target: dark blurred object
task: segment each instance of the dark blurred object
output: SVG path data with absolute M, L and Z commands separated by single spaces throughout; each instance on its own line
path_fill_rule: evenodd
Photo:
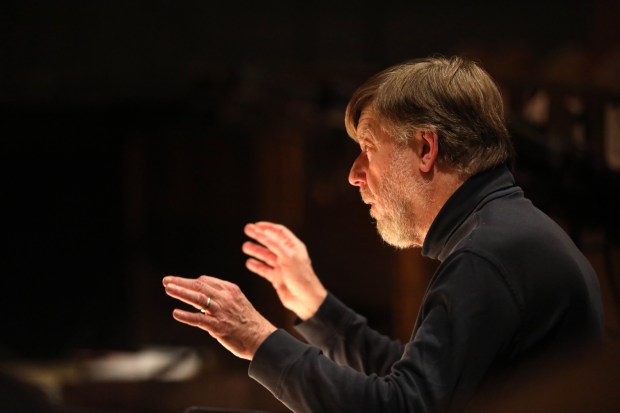
M 262 411 L 250 410 L 226 409 L 217 408 L 203 407 L 199 407 L 193 406 L 195 407 L 191 407 L 184 411 L 184 413 L 266 413 Z
M 125 277 L 122 169 L 122 142 L 117 131 L 122 127 L 118 114 L 110 112 L 102 106 L 50 105 L 1 106 L 3 127 L 14 132 L 0 137 L 0 170 L 3 193 L 0 222 L 4 236 L 0 242 L 3 253 L 2 269 L 7 290 L 13 291 L 0 304 L 0 323 L 3 327 L 2 350 L 8 358 L 17 357 L 43 359 L 64 358 L 72 348 L 113 348 L 125 344 L 127 311 L 127 301 L 123 285 Z M 38 325 L 33 329 L 33 310 L 37 315 Z
M 45 393 L 35 386 L 26 383 L 6 374 L 0 373 L 0 413 L 61 413 L 61 410 L 57 409 Z
M 606 311 L 609 317 L 620 318 L 620 290 L 614 255 L 620 243 L 620 221 L 617 216 L 620 205 L 620 97 L 617 93 L 596 89 L 556 83 L 515 83 L 505 84 L 509 90 L 511 119 L 509 125 L 517 151 L 516 176 L 519 183 L 536 205 L 559 222 L 585 254 L 601 256 L 601 263 L 597 271 L 610 298 Z
M 582 229 L 586 227 L 603 228 L 610 242 L 618 243 L 620 236 L 620 224 L 616 217 L 620 202 L 620 168 L 615 160 L 614 142 L 620 139 L 615 133 L 615 129 L 607 127 L 616 112 L 612 109 L 620 106 L 620 96 L 588 90 L 540 85 L 531 87 L 521 107 L 513 108 L 514 114 L 509 124 L 517 152 L 517 166 L 523 183 L 538 199 L 538 203 L 560 218 L 568 221 L 572 236 L 579 242 Z
M 541 361 L 531 365 L 519 374 L 505 381 L 498 381 L 485 391 L 466 409 L 465 413 L 482 413 L 491 412 L 514 413 L 581 413 L 585 412 L 614 413 L 620 411 L 620 341 L 609 341 L 603 348 L 586 348 L 574 353 L 565 354 L 554 359 Z

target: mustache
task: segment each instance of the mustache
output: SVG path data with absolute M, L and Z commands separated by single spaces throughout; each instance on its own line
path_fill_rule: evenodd
M 374 199 L 374 198 L 367 189 L 360 188 L 360 195 L 363 201 L 363 202 L 367 203 L 373 201 Z

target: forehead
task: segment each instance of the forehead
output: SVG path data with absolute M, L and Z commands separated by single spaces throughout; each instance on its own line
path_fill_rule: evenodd
M 355 140 L 358 141 L 363 139 L 368 140 L 377 140 L 381 137 L 377 135 L 381 133 L 380 123 L 376 111 L 371 108 L 367 107 L 361 111 L 361 112 L 357 126 Z

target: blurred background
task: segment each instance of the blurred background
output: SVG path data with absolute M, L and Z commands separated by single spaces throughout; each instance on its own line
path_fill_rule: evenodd
M 414 57 L 460 54 L 477 60 L 497 79 L 505 96 L 509 123 L 518 152 L 515 175 L 529 197 L 567 230 L 596 268 L 601 282 L 608 332 L 614 343 L 620 332 L 619 312 L 620 60 L 619 3 L 613 0 L 434 2 L 399 1 L 211 2 L 202 0 L 112 1 L 103 2 L 22 0 L 0 3 L 0 163 L 1 195 L 0 404 L 13 413 L 43 411 L 48 402 L 64 411 L 160 413 L 181 412 L 191 404 L 285 412 L 269 393 L 247 377 L 247 362 L 235 359 L 207 335 L 171 320 L 175 303 L 164 294 L 160 279 L 166 275 L 215 275 L 239 284 L 256 307 L 277 325 L 290 330 L 294 317 L 282 309 L 270 286 L 245 269 L 241 247 L 245 222 L 272 220 L 290 226 L 307 245 L 316 270 L 326 286 L 383 332 L 407 341 L 422 294 L 435 264 L 420 257 L 419 251 L 395 252 L 380 241 L 357 191 L 347 183 L 348 170 L 359 149 L 345 134 L 342 115 L 350 95 L 367 77 L 385 67 Z M 601 371 L 588 371 L 592 383 L 619 388 L 616 351 Z M 597 400 L 611 405 L 613 391 Z

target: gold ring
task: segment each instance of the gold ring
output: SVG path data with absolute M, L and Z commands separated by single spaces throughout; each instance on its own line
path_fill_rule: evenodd
M 205 314 L 209 307 L 211 303 L 211 297 L 208 297 L 207 303 L 206 306 L 202 309 L 199 311 L 203 314 Z

